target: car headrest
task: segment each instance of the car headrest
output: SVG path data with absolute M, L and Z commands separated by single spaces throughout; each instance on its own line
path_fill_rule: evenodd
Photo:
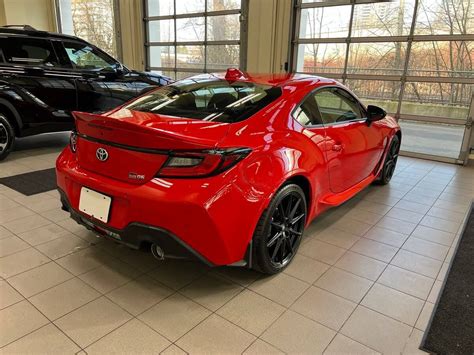
M 180 96 L 173 104 L 173 106 L 177 107 L 180 109 L 196 109 L 196 104 L 194 95 L 190 93 L 188 93 Z
M 222 109 L 229 105 L 230 104 L 236 101 L 236 99 L 232 94 L 228 93 L 218 93 L 213 95 L 209 102 L 207 106 L 208 109 Z

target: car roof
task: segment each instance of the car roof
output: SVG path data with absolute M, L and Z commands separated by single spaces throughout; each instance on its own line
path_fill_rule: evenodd
M 279 73 L 273 74 L 251 73 L 246 73 L 242 72 L 242 76 L 235 80 L 237 81 L 250 82 L 266 85 L 285 88 L 283 87 L 295 86 L 299 87 L 303 86 L 330 85 L 339 84 L 336 80 L 319 76 L 299 73 Z M 201 80 L 206 81 L 210 79 L 214 79 L 229 80 L 227 76 L 226 72 L 217 72 L 215 73 L 201 74 L 188 78 L 197 81 L 197 82 Z
M 84 42 L 86 42 L 80 38 L 74 36 L 45 31 L 37 30 L 30 26 L 26 25 L 22 25 L 20 26 L 0 26 L 0 35 L 15 36 L 24 36 L 40 38 L 59 39 L 65 39 L 74 40 Z

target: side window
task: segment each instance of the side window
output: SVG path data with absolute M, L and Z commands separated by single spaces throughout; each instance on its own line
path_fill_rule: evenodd
M 343 90 L 336 88 L 328 88 L 317 91 L 314 97 L 319 109 L 319 110 L 323 123 L 330 124 L 355 120 L 363 118 L 363 113 L 357 100 Z
M 27 38 L 20 38 L 4 38 L 0 39 L 0 43 L 3 53 L 4 62 L 8 64 L 15 64 L 54 67 L 55 66 L 60 66 L 54 50 L 50 41 L 45 39 Z
M 313 124 L 310 118 L 311 116 L 306 112 L 302 106 L 299 106 L 295 111 L 294 113 L 294 117 L 301 125 L 306 126 Z
M 90 46 L 85 43 L 73 42 L 64 42 L 63 44 L 68 57 L 73 67 L 79 69 L 101 70 L 104 69 L 114 69 L 118 63 L 111 58 L 96 50 Z
M 317 125 L 322 123 L 319 117 L 318 108 L 314 99 L 314 95 L 311 95 L 306 98 L 298 108 L 294 111 L 293 116 L 300 124 L 304 126 Z

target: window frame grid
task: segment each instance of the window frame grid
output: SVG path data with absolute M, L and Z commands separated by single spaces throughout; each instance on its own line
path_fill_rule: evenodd
M 145 40 L 144 46 L 145 48 L 145 70 L 162 71 L 173 72 L 176 79 L 178 73 L 183 72 L 192 74 L 222 71 L 222 69 L 218 69 L 208 65 L 207 56 L 208 46 L 217 45 L 239 45 L 239 68 L 245 70 L 246 56 L 247 18 L 248 0 L 241 0 L 241 4 L 240 8 L 235 9 L 212 11 L 208 11 L 208 0 L 204 1 L 205 7 L 205 11 L 192 13 L 180 14 L 176 14 L 176 0 L 173 0 L 173 14 L 158 16 L 148 16 L 148 2 L 154 0 L 143 0 L 144 16 L 143 21 Z M 240 28 L 240 35 L 238 40 L 208 40 L 208 17 L 223 16 L 226 15 L 239 15 Z M 204 41 L 177 41 L 177 20 L 182 19 L 187 19 L 190 18 L 204 18 Z M 203 68 L 186 68 L 177 66 L 178 46 L 194 46 L 204 46 Z M 174 41 L 166 41 L 154 42 L 150 41 L 149 30 L 149 22 L 158 20 L 173 20 L 174 30 Z M 150 47 L 167 46 L 174 47 L 174 61 L 175 65 L 173 67 L 159 66 L 151 66 L 150 53 Z
M 415 35 L 416 20 L 419 7 L 419 0 L 415 0 L 415 2 L 409 35 L 399 36 L 364 36 L 352 37 L 352 29 L 355 6 L 361 4 L 373 4 L 379 2 L 371 0 L 341 0 L 304 3 L 300 0 L 294 0 L 293 37 L 291 41 L 291 52 L 290 59 L 292 71 L 296 73 L 309 73 L 297 70 L 299 45 L 304 44 L 346 44 L 343 73 L 335 73 L 312 71 L 313 74 L 341 80 L 344 84 L 349 80 L 397 81 L 401 83 L 396 112 L 391 112 L 397 120 L 401 119 L 437 123 L 447 123 L 455 125 L 466 125 L 465 120 L 456 120 L 440 117 L 432 117 L 400 113 L 406 84 L 412 82 L 425 82 L 474 85 L 474 78 L 458 76 L 447 77 L 439 76 L 430 76 L 408 75 L 412 43 L 435 41 L 433 42 L 445 42 L 474 41 L 474 34 L 451 34 L 429 35 Z M 348 73 L 348 64 L 351 43 L 381 43 L 383 42 L 401 42 L 407 44 L 403 68 L 401 75 L 369 74 L 354 74 Z M 341 6 L 350 4 L 351 10 L 347 37 L 329 38 L 299 38 L 301 19 L 301 10 L 306 9 Z

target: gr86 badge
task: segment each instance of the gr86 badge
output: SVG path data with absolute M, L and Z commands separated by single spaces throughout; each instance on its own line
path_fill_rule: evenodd
M 134 180 L 145 180 L 145 175 L 143 174 L 139 174 L 132 172 L 131 171 L 128 175 L 128 178 Z

